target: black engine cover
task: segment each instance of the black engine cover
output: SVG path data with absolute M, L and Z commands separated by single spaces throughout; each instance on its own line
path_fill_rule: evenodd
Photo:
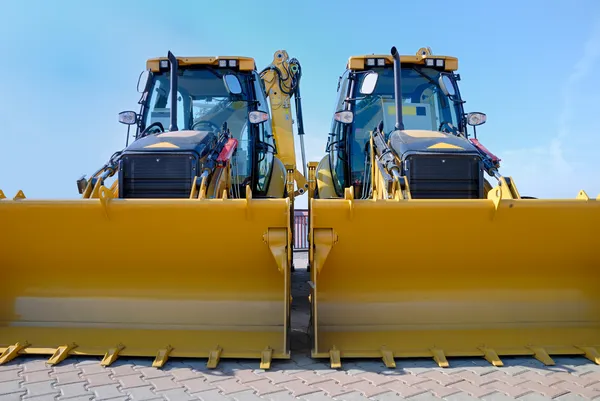
M 202 160 L 216 144 L 217 137 L 215 133 L 204 131 L 175 131 L 144 137 L 134 142 L 124 151 L 119 162 L 119 198 L 185 198 L 189 197 L 194 177 L 198 175 L 202 167 Z

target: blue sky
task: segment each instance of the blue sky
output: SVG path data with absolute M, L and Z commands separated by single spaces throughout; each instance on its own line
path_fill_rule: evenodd
M 170 49 L 177 55 L 242 55 L 255 57 L 259 69 L 271 62 L 274 51 L 282 49 L 300 60 L 303 68 L 302 89 L 308 159 L 317 160 L 322 157 L 335 101 L 337 80 L 350 55 L 388 52 L 393 45 L 403 54 L 414 54 L 420 47 L 429 46 L 434 53 L 458 57 L 466 110 L 486 112 L 489 121 L 477 131 L 483 144 L 502 159 L 502 173 L 513 177 L 522 195 L 571 198 L 582 188 L 595 197 L 600 193 L 600 124 L 597 111 L 600 100 L 600 5 L 597 0 L 540 0 L 491 2 L 430 0 L 426 2 L 390 1 L 322 1 L 280 2 L 269 0 L 253 3 L 241 1 L 107 1 L 97 2 L 4 0 L 2 7 L 0 75 L 3 79 L 0 114 L 4 126 L 0 134 L 0 187 L 10 198 L 21 188 L 29 198 L 78 198 L 75 182 L 80 175 L 92 173 L 125 144 L 126 127 L 117 122 L 117 112 L 138 108 L 137 80 L 147 58 L 165 55 Z M 297 206 L 305 207 L 307 198 L 303 195 Z

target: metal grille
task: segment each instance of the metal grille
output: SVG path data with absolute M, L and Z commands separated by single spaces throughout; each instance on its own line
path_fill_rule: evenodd
M 294 212 L 294 250 L 301 251 L 308 251 L 309 247 L 308 240 L 308 210 L 296 209 Z
M 193 155 L 187 154 L 138 154 L 124 156 L 121 162 L 120 175 L 120 197 L 129 198 L 189 198 L 193 178 L 196 174 L 196 161 Z
M 412 197 L 418 199 L 476 199 L 483 197 L 483 177 L 479 159 L 475 156 L 459 155 L 414 155 L 408 157 L 407 173 Z

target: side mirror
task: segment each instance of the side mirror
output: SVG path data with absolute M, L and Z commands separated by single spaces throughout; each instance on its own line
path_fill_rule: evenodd
M 142 93 L 145 92 L 151 77 L 151 72 L 150 70 L 146 70 L 141 72 L 139 78 L 138 77 L 137 89 L 138 93 Z
M 369 95 L 373 93 L 377 82 L 378 80 L 378 74 L 375 72 L 371 71 L 364 76 L 360 89 L 360 93 L 362 94 Z
M 133 125 L 137 123 L 137 116 L 136 112 L 132 111 L 124 111 L 120 113 L 119 112 L 118 118 L 119 122 L 126 125 Z
M 467 113 L 467 124 L 471 126 L 477 126 L 481 125 L 485 123 L 487 118 L 485 113 L 478 112 Z
M 269 116 L 268 113 L 261 111 L 253 111 L 249 113 L 249 122 L 252 124 L 259 124 L 268 120 Z
M 353 118 L 354 116 L 352 111 L 351 111 L 345 110 L 347 111 L 339 111 L 334 114 L 334 119 L 339 122 L 343 124 L 350 124 L 353 122 Z
M 242 93 L 242 90 L 240 82 L 236 75 L 231 74 L 227 74 L 223 76 L 223 81 L 226 88 L 229 93 L 237 95 Z
M 439 85 L 442 90 L 444 94 L 452 99 L 456 96 L 456 89 L 454 83 L 454 82 L 447 73 L 441 73 L 439 78 L 438 81 Z

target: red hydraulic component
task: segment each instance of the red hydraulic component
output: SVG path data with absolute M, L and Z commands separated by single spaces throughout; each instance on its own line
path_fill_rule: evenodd
M 233 138 L 229 138 L 223 147 L 217 159 L 217 167 L 224 167 L 231 158 L 235 149 L 236 149 L 238 143 L 237 139 Z
M 493 163 L 496 165 L 502 160 L 493 154 L 478 141 L 478 139 L 472 138 L 470 138 L 470 140 L 474 146 L 484 153 L 489 156 Z

